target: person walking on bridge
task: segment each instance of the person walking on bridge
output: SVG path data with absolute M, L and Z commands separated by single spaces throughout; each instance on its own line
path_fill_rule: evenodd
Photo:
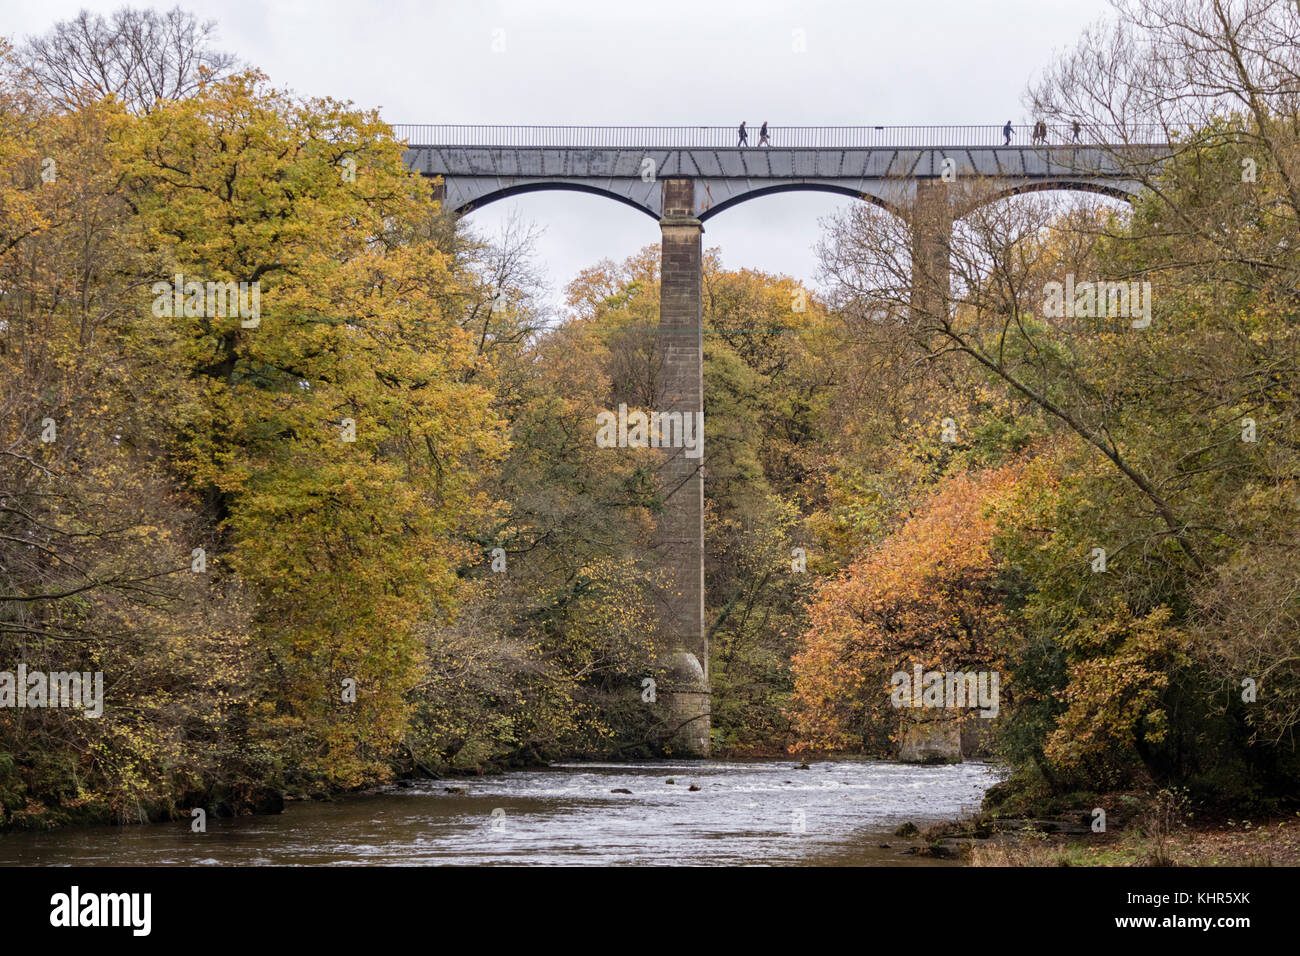
M 738 129 L 738 140 L 737 147 L 747 146 L 747 138 L 746 121 L 742 121 Z
M 770 146 L 768 130 L 768 122 L 764 121 L 760 129 L 760 134 L 759 147 Z
M 1002 130 L 1004 137 L 1004 144 L 1009 146 L 1012 135 L 1012 125 L 1010 120 L 1008 120 Z

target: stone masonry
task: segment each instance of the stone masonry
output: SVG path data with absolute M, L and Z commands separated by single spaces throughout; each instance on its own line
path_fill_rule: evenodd
M 682 448 L 665 449 L 657 478 L 665 506 L 656 529 L 656 551 L 666 582 L 659 596 L 658 646 L 669 671 L 662 695 L 663 717 L 673 735 L 671 743 L 674 753 L 704 756 L 710 751 L 710 689 L 708 681 L 708 653 L 704 622 L 703 507 L 703 464 L 707 456 L 687 457 Z M 694 182 L 688 178 L 663 180 L 661 289 L 659 338 L 660 372 L 656 411 L 694 414 L 703 409 L 702 322 L 702 224 L 694 215 Z

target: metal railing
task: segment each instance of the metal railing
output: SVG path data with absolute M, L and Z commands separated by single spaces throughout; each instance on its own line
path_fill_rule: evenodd
M 736 148 L 740 143 L 736 126 L 639 126 L 635 127 L 434 125 L 398 124 L 392 126 L 397 137 L 412 146 L 467 146 L 505 148 Z M 990 147 L 1007 145 L 1003 126 L 948 126 L 769 127 L 767 143 L 762 143 L 758 125 L 747 128 L 747 148 L 893 148 Z M 1088 145 L 1105 144 L 1157 145 L 1169 142 L 1165 129 L 1157 127 L 1082 127 L 1077 130 L 1067 125 L 1047 125 L 1044 137 L 1035 135 L 1034 125 L 1012 126 L 1009 145 L 1016 147 Z

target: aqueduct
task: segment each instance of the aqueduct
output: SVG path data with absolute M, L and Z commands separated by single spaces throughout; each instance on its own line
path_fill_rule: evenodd
M 914 127 L 785 127 L 773 129 L 765 145 L 751 129 L 749 145 L 736 146 L 737 131 L 730 127 L 518 127 L 398 125 L 394 132 L 409 145 L 403 159 L 411 170 L 439 179 L 438 196 L 459 214 L 511 195 L 540 190 L 572 190 L 604 196 L 636 208 L 660 222 L 662 242 L 659 342 L 664 364 L 659 412 L 703 412 L 702 238 L 704 221 L 740 202 L 781 191 L 814 190 L 868 200 L 902 217 L 911 226 L 913 275 L 947 276 L 952 223 L 965 213 L 949 183 L 976 180 L 993 184 L 984 201 L 1041 189 L 1085 190 L 1129 201 L 1141 187 L 1137 169 L 1162 159 L 1164 136 L 1138 130 L 1086 130 L 1053 126 L 1036 138 L 1027 125 L 1006 130 L 996 126 Z M 656 553 L 669 585 L 659 601 L 657 643 L 671 664 L 672 680 L 659 690 L 666 724 L 676 729 L 675 751 L 704 756 L 710 745 L 709 663 L 705 615 L 702 458 L 686 456 L 681 448 L 666 450 L 659 482 L 665 506 L 656 531 Z M 947 297 L 946 288 L 913 289 L 913 304 L 922 296 Z

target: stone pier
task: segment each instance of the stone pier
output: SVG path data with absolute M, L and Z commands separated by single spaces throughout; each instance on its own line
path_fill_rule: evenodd
M 938 178 L 917 179 L 915 200 L 909 211 L 912 269 L 910 297 L 913 320 L 929 327 L 947 314 L 950 298 L 951 239 L 954 217 L 949 184 Z M 942 710 L 906 714 L 900 730 L 899 756 L 902 761 L 920 763 L 943 762 L 960 762 L 962 758 L 961 725 L 957 714 Z
M 962 729 L 959 714 L 941 709 L 934 709 L 909 714 L 903 718 L 900 730 L 899 758 L 902 762 L 915 763 L 957 763 L 963 760 Z
M 917 180 L 915 200 L 910 210 L 912 274 L 911 302 L 914 313 L 931 321 L 946 310 L 950 295 L 951 240 L 954 217 L 949 184 L 938 178 L 926 178 Z
M 655 535 L 656 552 L 666 585 L 659 595 L 658 648 L 668 670 L 659 698 L 674 753 L 698 756 L 708 755 L 710 743 L 710 695 L 707 640 L 704 626 L 703 475 L 704 456 L 688 457 L 682 447 L 665 449 L 657 477 L 664 504 Z M 661 362 L 656 410 L 694 416 L 703 409 L 702 320 L 702 223 L 695 216 L 695 185 L 692 179 L 662 179 L 663 208 L 660 222 L 662 238 L 659 344 Z

